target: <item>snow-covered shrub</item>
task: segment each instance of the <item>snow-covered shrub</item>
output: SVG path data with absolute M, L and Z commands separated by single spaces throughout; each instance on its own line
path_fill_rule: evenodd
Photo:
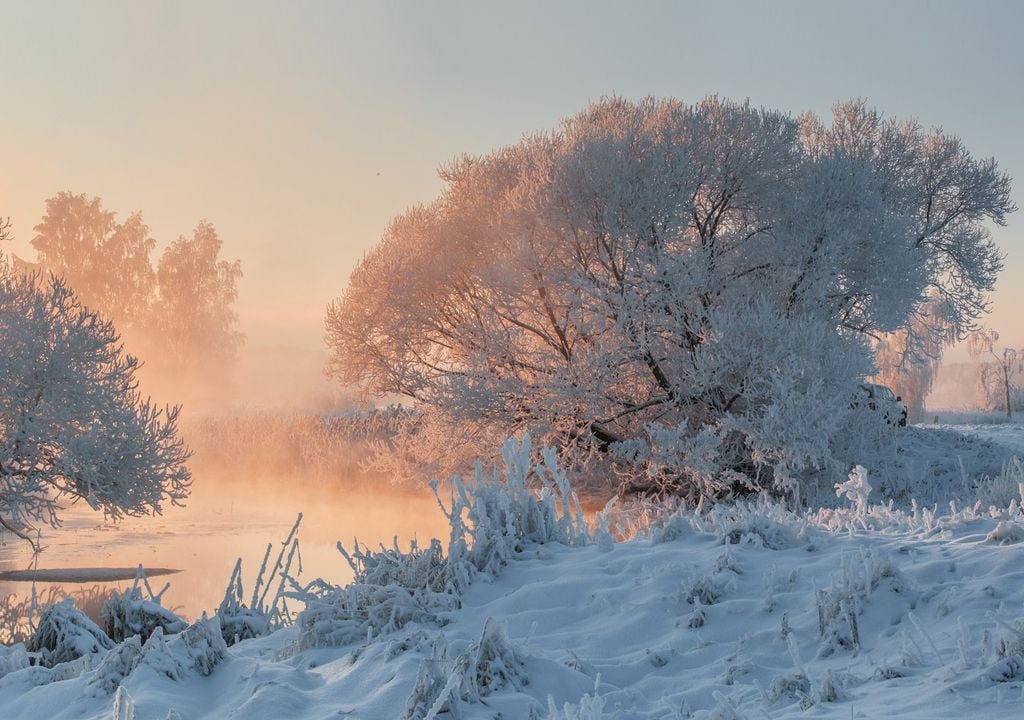
M 403 720 L 434 720 L 441 712 L 449 712 L 457 718 L 460 703 L 479 704 L 485 697 L 502 688 L 509 687 L 519 690 L 528 684 L 523 655 L 509 640 L 503 626 L 492 619 L 487 617 L 479 640 L 471 645 L 448 666 L 447 649 L 442 639 L 435 641 L 432 658 L 421 665 L 415 688 L 408 701 Z
M 298 614 L 296 624 L 298 628 L 298 646 L 300 650 L 312 647 L 337 646 L 372 638 L 399 630 L 411 622 L 438 624 L 443 622 L 438 613 L 456 609 L 460 603 L 456 595 L 437 593 L 421 588 L 407 588 L 395 584 L 381 585 L 354 582 L 343 588 L 334 587 L 322 582 L 312 584 L 296 595 L 306 604 L 305 609 Z
M 976 493 L 976 498 L 983 508 L 1007 508 L 1014 500 L 1019 508 L 1024 502 L 1024 462 L 1019 458 L 1015 456 L 1009 462 L 1005 463 L 1001 473 L 993 478 L 983 478 L 977 482 Z
M 88 688 L 92 695 L 111 695 L 134 670 L 140 663 L 143 652 L 143 645 L 139 635 L 133 635 L 117 645 L 105 654 L 99 664 L 89 673 Z
M 170 585 L 166 584 L 159 593 L 153 593 L 143 569 L 140 564 L 132 587 L 120 592 L 114 591 L 104 605 L 100 614 L 107 633 L 116 643 L 138 634 L 143 644 L 158 626 L 166 634 L 178 633 L 185 629 L 186 623 L 171 611 L 161 606 L 161 597 Z M 148 599 L 143 593 L 145 589 Z
M 868 500 L 872 489 L 868 477 L 868 471 L 862 465 L 856 465 L 849 474 L 847 481 L 835 485 L 836 495 L 840 497 L 845 496 L 854 504 L 855 512 L 860 516 L 864 515 L 868 506 Z
M 85 656 L 98 654 L 115 646 L 108 635 L 82 612 L 76 608 L 73 599 L 69 598 L 43 609 L 36 628 L 27 644 L 28 652 L 39 653 L 40 663 L 48 668 Z
M 863 606 L 885 579 L 893 592 L 903 592 L 906 586 L 891 558 L 879 556 L 875 551 L 863 551 L 844 557 L 840 572 L 835 576 L 829 589 L 817 589 L 815 598 L 817 610 L 819 638 L 823 641 L 818 656 L 826 657 L 841 649 L 854 650 L 861 648 L 861 641 L 858 617 Z
M 93 694 L 113 694 L 128 677 L 142 665 L 177 682 L 192 674 L 209 675 L 225 655 L 227 647 L 221 635 L 221 630 L 217 618 L 207 619 L 205 614 L 200 620 L 174 635 L 167 636 L 160 625 L 155 626 L 144 644 L 138 634 L 129 637 L 106 653 L 96 668 L 89 673 L 88 686 Z
M 452 712 L 457 699 L 450 693 L 445 694 L 448 678 L 447 644 L 443 635 L 439 635 L 433 640 L 431 657 L 420 664 L 414 688 L 407 701 L 405 711 L 400 720 L 423 720 L 430 714 L 436 715 L 443 712 Z
M 732 503 L 715 503 L 705 515 L 694 515 L 694 521 L 700 530 L 714 533 L 725 544 L 751 544 L 775 550 L 796 547 L 806 543 L 807 524 L 800 517 L 788 509 L 779 501 L 763 494 L 755 500 L 742 500 Z
M 1018 543 L 1024 541 L 1024 526 L 1018 523 L 1011 521 L 1000 521 L 996 526 L 986 537 L 986 541 L 997 543 L 1002 545 Z
M 727 580 L 716 573 L 692 578 L 684 584 L 681 595 L 684 600 L 690 604 L 705 606 L 717 604 L 725 593 Z
M 24 644 L 18 643 L 8 646 L 4 645 L 0 645 L 0 678 L 7 674 L 29 667 L 31 663 L 31 658 Z
M 996 662 L 989 667 L 986 672 L 988 679 L 994 682 L 1007 682 L 1024 680 L 1024 618 L 1020 618 L 1012 625 L 993 617 L 999 625 L 1009 632 L 1009 636 L 1001 638 L 996 646 Z
M 227 646 L 222 637 L 220 625 L 217 618 L 207 618 L 205 613 L 202 618 L 189 626 L 184 631 L 166 638 L 161 629 L 156 629 L 144 646 L 141 663 L 176 680 L 182 680 L 189 674 L 194 673 L 203 676 L 209 675 L 225 655 Z
M 413 540 L 409 552 L 401 552 L 397 546 L 375 552 L 357 544 L 351 553 L 338 542 L 338 548 L 352 568 L 354 579 L 348 586 L 341 588 L 317 581 L 289 594 L 305 602 L 305 608 L 297 617 L 300 648 L 319 646 L 337 646 L 393 632 L 412 622 L 436 623 L 440 621 L 438 613 L 459 607 L 458 593 L 449 571 L 450 563 L 443 555 L 439 541 L 434 540 L 427 549 L 421 550 Z
M 481 698 L 507 686 L 519 689 L 528 684 L 528 678 L 525 672 L 524 658 L 520 650 L 510 642 L 504 626 L 489 617 L 485 622 L 480 639 L 463 653 L 469 658 L 462 688 L 465 699 L 470 702 L 479 702 Z
M 495 467 L 488 478 L 478 462 L 472 481 L 467 484 L 453 476 L 450 509 L 442 507 L 451 525 L 449 562 L 469 564 L 465 571 L 494 575 L 528 544 L 558 543 L 568 545 L 589 543 L 589 529 L 578 500 L 572 490 L 552 448 L 541 450 L 542 462 L 533 465 L 531 439 L 527 434 L 521 441 L 509 437 L 502 446 L 503 479 Z M 457 586 L 464 587 L 471 578 L 463 574 L 463 568 L 457 565 L 452 568 Z
M 50 585 L 40 591 L 34 590 L 27 596 L 22 596 L 12 593 L 4 595 L 0 593 L 0 646 L 28 642 L 38 622 L 40 611 L 63 600 L 70 598 L 74 600 L 75 606 L 91 619 L 98 619 L 103 605 L 112 591 L 99 585 L 81 589 L 70 590 L 62 586 Z
M 598 691 L 601 679 L 599 673 L 596 678 L 593 694 L 584 694 L 578 703 L 573 704 L 565 703 L 561 709 L 556 707 L 553 697 L 548 696 L 548 715 L 546 720 L 603 720 L 604 716 L 605 700 Z

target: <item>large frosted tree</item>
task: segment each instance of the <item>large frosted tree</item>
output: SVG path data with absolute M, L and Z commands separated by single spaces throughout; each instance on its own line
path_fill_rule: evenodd
M 177 434 L 178 408 L 158 409 L 139 394 L 135 377 L 138 361 L 124 353 L 113 325 L 83 305 L 64 280 L 52 275 L 46 280 L 12 272 L 0 254 L 0 525 L 26 538 L 33 525 L 56 525 L 67 502 L 81 500 L 112 518 L 160 511 L 165 502 L 178 503 L 189 494 L 188 450 Z
M 913 321 L 931 303 L 942 302 L 949 332 L 958 337 L 972 329 L 1003 261 L 983 226 L 1012 212 L 1008 179 L 991 160 L 975 160 L 955 137 L 886 118 L 858 102 L 838 106 L 830 123 L 711 98 L 694 105 L 651 99 L 635 102 L 614 98 L 595 103 L 554 130 L 483 156 L 459 158 L 441 173 L 448 187 L 432 205 L 414 208 L 392 222 L 379 245 L 356 267 L 344 296 L 328 308 L 329 372 L 370 392 L 403 394 L 422 411 L 409 442 L 439 470 L 494 447 L 502 435 L 526 430 L 557 446 L 579 468 L 596 459 L 622 474 L 632 489 L 670 489 L 694 496 L 792 488 L 812 473 L 830 483 L 827 471 L 845 472 L 859 440 L 884 432 L 884 414 L 851 401 L 864 378 L 874 373 L 873 348 L 884 334 L 917 329 Z M 915 338 L 908 336 L 905 352 L 915 353 Z

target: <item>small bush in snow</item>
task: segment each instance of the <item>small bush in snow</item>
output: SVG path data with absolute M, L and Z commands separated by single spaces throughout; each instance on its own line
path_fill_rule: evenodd
M 101 613 L 107 632 L 114 640 L 119 642 L 137 634 L 144 643 L 158 627 L 168 634 L 180 632 L 186 627 L 186 623 L 172 612 L 153 600 L 146 600 L 135 590 L 129 589 L 122 592 L 115 592 L 104 606 Z
M 600 674 L 595 681 L 594 694 L 583 694 L 578 704 L 565 703 L 561 710 L 556 707 L 553 697 L 548 696 L 548 713 L 547 720 L 602 720 L 604 716 L 605 699 L 598 694 L 598 687 L 600 683 Z
M 15 672 L 29 667 L 31 663 L 31 658 L 24 644 L 19 643 L 11 646 L 0 645 L 0 678 L 9 673 Z
M 203 676 L 209 675 L 226 654 L 226 648 L 217 619 L 207 619 L 205 616 L 176 635 L 167 637 L 160 626 L 155 627 L 146 642 L 142 643 L 140 635 L 133 635 L 107 652 L 97 667 L 90 674 L 88 685 L 93 694 L 112 694 L 138 668 L 143 665 L 155 672 L 176 681 L 182 680 L 193 673 Z
M 724 544 L 749 544 L 775 550 L 796 547 L 806 543 L 806 522 L 789 510 L 780 502 L 762 495 L 755 501 L 738 501 L 734 503 L 721 503 L 714 505 L 706 515 L 694 517 L 699 529 L 716 534 Z
M 996 662 L 987 671 L 988 678 L 993 682 L 1007 682 L 1024 680 L 1024 619 L 1018 619 L 1012 626 L 997 619 L 998 624 L 1010 631 L 1010 637 L 1001 639 L 996 647 Z
M 816 593 L 819 637 L 824 641 L 818 655 L 825 658 L 840 649 L 857 650 L 862 646 L 858 619 L 860 609 L 880 586 L 883 580 L 887 580 L 890 588 L 895 592 L 903 592 L 904 582 L 889 557 L 880 557 L 877 553 L 861 551 L 855 555 L 844 557 L 841 573 L 834 579 L 829 590 L 819 589 Z
M 428 549 L 420 550 L 413 541 L 409 552 L 402 552 L 396 547 L 375 552 L 358 546 L 350 554 L 339 542 L 338 547 L 353 569 L 354 581 L 343 589 L 318 581 L 290 594 L 304 602 L 306 607 L 298 616 L 299 648 L 343 645 L 397 631 L 410 622 L 440 623 L 439 612 L 453 610 L 460 605 L 449 572 L 449 561 L 443 556 L 439 542 L 434 541 Z
M 457 718 L 460 703 L 480 704 L 483 698 L 498 690 L 509 687 L 519 690 L 528 684 L 523 655 L 509 640 L 503 626 L 489 618 L 485 621 L 480 640 L 469 646 L 448 668 L 446 648 L 441 638 L 435 641 L 433 657 L 421 665 L 415 688 L 408 701 L 403 720 L 434 720 L 440 713 L 449 712 Z
M 509 641 L 505 628 L 490 617 L 485 622 L 480 640 L 469 648 L 465 654 L 469 659 L 463 686 L 464 697 L 471 702 L 479 702 L 481 698 L 507 686 L 519 689 L 528 684 L 528 678 L 525 672 L 524 659 L 520 651 Z
M 121 684 L 135 669 L 141 660 L 143 650 L 143 646 L 139 635 L 134 635 L 117 645 L 104 656 L 98 666 L 89 674 L 88 687 L 93 696 L 113 694 Z
M 448 675 L 447 645 L 442 635 L 438 635 L 433 642 L 431 658 L 423 661 L 420 665 L 413 691 L 407 701 L 405 711 L 400 720 L 424 720 L 428 715 L 451 711 L 456 700 L 449 695 L 442 697 L 447 685 Z
M 84 656 L 97 654 L 110 649 L 115 645 L 104 631 L 100 628 L 81 611 L 75 607 L 73 599 L 69 598 L 45 608 L 42 612 L 37 626 L 27 644 L 27 651 L 39 654 L 40 662 L 44 667 L 53 667 L 59 664 L 72 661 Z
M 872 489 L 868 479 L 868 472 L 862 465 L 856 465 L 849 474 L 848 480 L 843 483 L 834 485 L 838 497 L 846 496 L 854 505 L 856 514 L 860 516 L 864 515 L 868 506 L 869 495 Z
M 425 602 L 423 596 L 396 585 L 384 586 L 352 584 L 344 588 L 327 587 L 318 595 L 316 590 L 308 590 L 302 595 L 307 607 L 298 616 L 297 625 L 299 629 L 298 649 L 338 646 L 369 639 L 398 630 L 411 622 L 441 623 L 437 611 L 444 609 L 451 610 L 457 608 L 458 600 L 453 596 L 431 599 L 445 602 Z

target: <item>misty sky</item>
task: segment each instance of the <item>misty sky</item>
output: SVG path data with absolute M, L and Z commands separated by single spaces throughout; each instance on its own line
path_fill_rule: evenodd
M 17 239 L 14 251 L 32 258 L 28 243 L 47 198 L 64 189 L 98 196 L 121 217 L 141 209 L 161 247 L 205 218 L 217 225 L 227 258 L 243 260 L 240 310 L 250 349 L 290 365 L 280 378 L 319 373 L 324 307 L 342 291 L 355 261 L 376 242 L 390 217 L 438 194 L 437 166 L 463 152 L 477 153 L 517 141 L 524 132 L 548 128 L 602 95 L 671 95 L 690 102 L 712 93 L 798 113 L 808 109 L 826 115 L 834 102 L 860 96 L 890 115 L 911 116 L 959 135 L 975 155 L 994 156 L 1016 180 L 1014 199 L 1024 207 L 1024 144 L 1019 137 L 1024 110 L 1024 2 L 777 2 L 769 3 L 445 2 L 23 2 L 0 0 L 0 168 L 0 215 L 10 215 Z M 989 321 L 1012 344 L 1024 345 L 1023 211 L 994 234 L 1008 257 Z

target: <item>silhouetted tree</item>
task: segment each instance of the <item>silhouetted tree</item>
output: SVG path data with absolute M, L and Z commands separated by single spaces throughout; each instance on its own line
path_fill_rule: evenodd
M 213 225 L 204 221 L 196 227 L 191 237 L 181 236 L 165 249 L 157 266 L 158 295 L 154 306 L 155 328 L 159 332 L 160 364 L 163 369 L 209 387 L 222 386 L 226 375 L 234 363 L 244 336 L 238 331 L 238 318 L 234 305 L 238 295 L 237 284 L 242 275 L 240 261 L 230 262 L 220 259 L 221 241 Z
M 45 215 L 36 228 L 32 244 L 38 253 L 38 260 L 46 270 L 64 278 L 86 305 L 101 312 L 114 323 L 120 332 L 131 333 L 135 327 L 146 320 L 155 288 L 155 277 L 150 258 L 155 243 L 140 213 L 133 213 L 122 223 L 117 223 L 115 213 L 104 210 L 100 198 L 62 192 L 46 201 Z
M 993 330 L 981 330 L 972 334 L 968 339 L 968 349 L 973 358 L 982 359 L 981 374 L 979 379 L 983 403 L 989 408 L 994 408 L 1000 404 L 1003 405 L 1008 418 L 1012 419 L 1012 377 L 1024 370 L 1024 349 L 1004 348 L 1001 353 L 996 353 L 995 346 L 999 339 L 999 334 Z

